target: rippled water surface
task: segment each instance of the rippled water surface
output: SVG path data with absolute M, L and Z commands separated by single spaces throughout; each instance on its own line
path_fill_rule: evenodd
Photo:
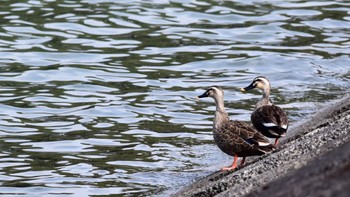
M 260 92 L 239 93 L 239 88 L 248 85 L 256 75 L 267 75 L 272 83 L 272 100 L 287 111 L 292 124 L 318 109 L 322 104 L 348 93 L 350 74 L 350 1 L 254 0 L 103 0 L 40 0 L 18 1 L 2 0 L 0 10 L 0 130 L 0 194 L 8 196 L 72 196 L 127 195 L 131 196 L 166 195 L 197 178 L 209 174 L 230 163 L 231 158 L 220 151 L 213 143 L 211 129 L 214 106 L 210 98 L 197 101 L 193 98 L 202 93 L 211 85 L 219 85 L 225 89 L 226 106 L 232 119 L 249 121 L 252 107 L 260 97 Z

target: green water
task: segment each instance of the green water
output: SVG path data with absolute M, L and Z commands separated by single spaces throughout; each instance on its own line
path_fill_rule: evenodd
M 16 1 L 2 0 L 0 11 L 0 194 L 6 196 L 137 196 L 166 195 L 192 181 L 213 172 L 230 163 L 232 159 L 220 151 L 213 142 L 211 132 L 214 105 L 210 99 L 197 101 L 193 98 L 204 92 L 209 86 L 218 85 L 224 88 L 226 106 L 231 118 L 248 121 L 253 107 L 261 96 L 258 91 L 242 94 L 238 89 L 249 84 L 254 77 L 265 74 L 272 81 L 272 101 L 286 110 L 292 124 L 315 112 L 324 103 L 348 94 L 350 75 L 350 1 L 321 1 L 277 0 L 273 1 L 247 0 L 228 1 L 224 0 L 140 0 L 122 1 L 104 0 L 66 1 L 42 0 Z

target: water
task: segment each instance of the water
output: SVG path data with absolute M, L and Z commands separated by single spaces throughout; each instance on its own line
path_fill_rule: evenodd
M 87 0 L 76 1 L 64 0 L 41 0 L 17 1 L 3 0 L 0 9 L 0 170 L 0 194 L 8 196 L 97 196 L 102 195 L 131 196 L 165 195 L 194 180 L 211 173 L 230 163 L 231 158 L 223 154 L 213 143 L 211 132 L 214 104 L 209 98 L 197 102 L 194 97 L 204 92 L 208 86 L 219 85 L 225 89 L 226 106 L 232 119 L 248 121 L 253 106 L 261 96 L 258 91 L 242 94 L 238 89 L 248 85 L 256 75 L 267 75 L 272 83 L 272 100 L 286 110 L 291 121 L 295 122 L 314 112 L 324 103 L 340 97 L 349 92 L 350 16 L 350 1 L 325 1 L 277 0 L 271 1 L 249 0 L 226 1 L 222 0 L 135 0 L 131 1 Z

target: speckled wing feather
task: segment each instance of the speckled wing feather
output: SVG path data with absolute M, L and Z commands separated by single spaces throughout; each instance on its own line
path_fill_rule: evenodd
M 251 116 L 251 120 L 255 128 L 264 134 L 265 136 L 270 137 L 278 137 L 286 132 L 286 131 L 288 127 L 288 121 L 287 117 L 285 113 L 280 107 L 273 105 L 267 105 L 258 108 L 253 112 Z
M 267 138 L 248 125 L 247 123 L 239 121 L 229 121 L 224 124 L 214 132 L 214 138 L 217 144 L 223 152 L 227 154 L 232 155 L 236 154 L 242 156 L 261 155 L 273 149 L 273 147 Z
M 231 124 L 229 125 L 232 127 L 239 128 L 239 132 L 238 135 L 246 141 L 251 144 L 259 145 L 260 144 L 268 144 L 270 143 L 268 139 L 248 124 L 244 122 L 240 121 L 230 121 Z

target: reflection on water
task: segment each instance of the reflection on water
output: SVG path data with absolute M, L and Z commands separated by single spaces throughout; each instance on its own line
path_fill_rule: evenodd
M 192 180 L 215 171 L 224 163 L 229 163 L 230 158 L 219 151 L 212 141 L 211 128 L 214 106 L 210 100 L 198 101 L 193 98 L 212 85 L 221 85 L 226 91 L 226 105 L 231 118 L 248 121 L 253 106 L 260 97 L 260 92 L 240 93 L 239 88 L 247 85 L 256 75 L 267 75 L 272 83 L 273 101 L 284 108 L 293 122 L 311 113 L 321 104 L 348 93 L 350 75 L 349 70 L 350 36 L 350 3 L 346 1 L 276 1 L 240 0 L 236 1 L 178 0 L 144 0 L 122 1 L 94 0 L 68 1 L 34 0 L 18 2 L 3 0 L 0 10 L 0 141 L 0 179 L 2 183 L 0 194 L 7 195 L 44 196 L 61 194 L 65 196 L 96 195 L 162 195 L 164 191 L 173 191 Z

